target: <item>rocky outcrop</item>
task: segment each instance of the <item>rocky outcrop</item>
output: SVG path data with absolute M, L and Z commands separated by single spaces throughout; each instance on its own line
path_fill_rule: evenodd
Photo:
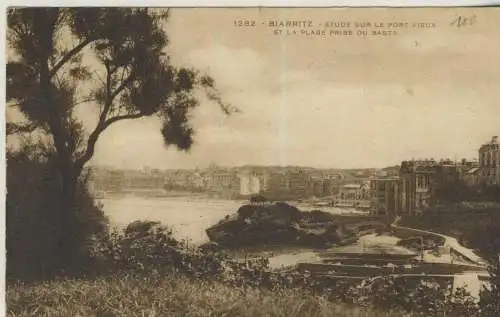
M 215 225 L 207 229 L 207 234 L 211 241 L 221 245 L 230 247 L 276 245 L 296 245 L 322 247 L 337 243 L 354 233 L 344 230 L 343 226 L 335 221 L 335 217 L 328 213 L 320 211 L 302 212 L 298 209 L 285 203 L 276 203 L 271 205 L 245 205 L 239 208 L 236 214 L 225 218 Z

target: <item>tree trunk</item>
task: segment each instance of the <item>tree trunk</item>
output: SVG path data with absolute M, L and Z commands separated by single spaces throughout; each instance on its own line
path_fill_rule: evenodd
M 61 187 L 59 209 L 57 212 L 58 223 L 53 224 L 55 231 L 58 235 L 57 244 L 59 256 L 59 266 L 62 268 L 68 266 L 74 259 L 78 251 L 75 247 L 75 234 L 76 230 L 75 223 L 76 217 L 75 208 L 75 195 L 78 177 L 81 170 L 76 168 L 73 159 L 69 146 L 70 139 L 69 128 L 66 124 L 65 119 L 65 113 L 61 110 L 61 106 L 54 99 L 52 87 L 49 74 L 48 57 L 46 57 L 42 66 L 40 74 L 40 81 L 41 89 L 45 103 L 45 109 L 47 112 L 47 120 L 53 139 L 56 152 L 56 160 L 55 172 L 60 175 L 60 185 Z
M 68 167 L 61 170 L 61 180 L 60 215 L 59 213 L 60 221 L 58 247 L 60 254 L 60 263 L 63 267 L 72 264 L 78 252 L 78 244 L 76 240 L 79 238 L 75 235 L 77 216 L 75 208 L 75 195 L 78 176 L 74 174 L 73 170 Z

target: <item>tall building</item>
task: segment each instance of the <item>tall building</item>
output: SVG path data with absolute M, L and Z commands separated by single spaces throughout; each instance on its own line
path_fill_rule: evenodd
M 411 161 L 403 161 L 400 168 L 401 190 L 401 213 L 412 214 L 420 213 L 435 204 L 435 184 L 436 184 L 438 168 L 439 164 L 433 160 L 413 160 Z
M 259 194 L 262 190 L 261 185 L 261 181 L 260 176 L 254 173 L 244 172 L 239 175 L 240 181 L 240 195 L 245 196 L 253 195 L 255 194 Z
M 498 136 L 493 136 L 491 141 L 483 145 L 479 148 L 480 182 L 487 185 L 500 185 L 500 146 L 498 142 Z
M 400 210 L 400 181 L 399 177 L 373 177 L 370 179 L 371 201 L 370 205 L 371 209 L 371 213 L 375 215 L 394 215 L 399 214 Z
M 432 160 L 415 160 L 402 162 L 400 170 L 401 213 L 416 214 L 424 211 L 437 205 L 453 202 L 457 202 L 464 198 L 465 188 L 475 186 L 478 182 L 478 171 L 479 169 L 477 161 L 468 161 L 464 159 L 460 161 L 454 161 L 447 159 L 438 161 Z

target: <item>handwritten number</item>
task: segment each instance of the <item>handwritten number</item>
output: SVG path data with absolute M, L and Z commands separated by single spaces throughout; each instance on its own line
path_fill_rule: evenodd
M 474 25 L 476 21 L 476 15 L 473 15 L 468 17 L 460 16 L 459 16 L 451 22 L 451 26 L 455 26 L 459 28 L 463 27 L 470 26 Z

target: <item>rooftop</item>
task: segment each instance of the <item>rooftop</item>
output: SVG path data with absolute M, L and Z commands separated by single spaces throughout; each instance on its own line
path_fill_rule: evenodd
M 490 147 L 499 148 L 498 136 L 493 136 L 490 141 L 484 144 L 480 147 L 480 150 L 487 148 L 492 148 Z
M 473 174 L 477 173 L 480 169 L 479 167 L 474 167 L 466 171 L 467 174 Z
M 395 181 L 400 179 L 400 177 L 398 176 L 375 176 L 370 178 L 371 180 L 380 181 Z

